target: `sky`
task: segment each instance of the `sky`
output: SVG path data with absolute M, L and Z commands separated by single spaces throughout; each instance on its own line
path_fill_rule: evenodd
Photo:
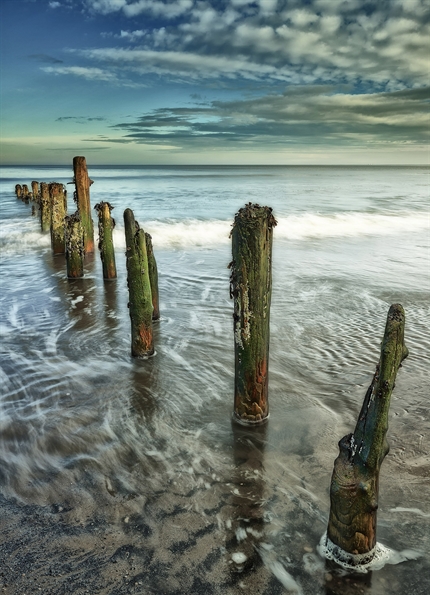
M 429 165 L 430 33 L 430 0 L 0 0 L 1 40 L 1 165 L 70 164 L 74 155 L 84 155 L 91 164 L 299 165 Z

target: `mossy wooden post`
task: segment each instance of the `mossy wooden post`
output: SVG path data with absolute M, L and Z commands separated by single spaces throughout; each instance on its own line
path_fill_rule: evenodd
M 330 496 L 331 504 L 327 534 L 328 546 L 337 558 L 353 566 L 370 562 L 373 557 L 376 545 L 376 516 L 378 505 L 379 472 L 381 464 L 389 450 L 386 437 L 390 399 L 395 383 L 396 375 L 402 361 L 408 354 L 404 341 L 405 312 L 400 304 L 394 304 L 389 309 L 379 362 L 371 384 L 365 396 L 364 402 L 353 434 L 348 434 L 339 441 L 339 455 L 334 464 L 334 469 L 331 481 Z
M 84 239 L 82 226 L 79 211 L 65 218 L 65 241 L 66 253 L 67 275 L 68 278 L 82 278 L 84 275 L 84 256 L 85 252 L 84 247 Z
M 127 278 L 129 293 L 129 311 L 131 322 L 131 351 L 133 356 L 140 357 L 148 356 L 154 354 L 152 320 L 152 299 L 147 257 L 145 234 L 136 221 L 132 210 L 127 208 L 124 212 L 126 247 Z
M 268 370 L 270 309 L 272 282 L 271 276 L 273 227 L 277 224 L 271 208 L 249 203 L 236 214 L 231 234 L 233 259 L 231 265 L 231 287 L 230 292 L 234 302 L 235 383 L 234 392 L 234 419 L 244 424 L 260 424 L 269 416 L 268 392 Z
M 152 311 L 152 320 L 159 320 L 160 318 L 159 300 L 158 277 L 158 269 L 153 250 L 152 239 L 151 235 L 149 233 L 145 233 L 146 245 L 148 262 L 149 274 L 151 289 L 153 310 Z
M 89 177 L 85 157 L 81 156 L 77 156 L 73 158 L 74 179 L 76 196 L 76 200 L 81 219 L 81 222 L 84 234 L 84 243 L 85 253 L 90 253 L 94 252 L 94 234 L 93 223 L 91 215 L 90 192 L 90 187 L 93 182 Z
M 40 214 L 41 228 L 42 232 L 50 231 L 51 221 L 51 201 L 49 191 L 49 184 L 42 182 L 40 185 L 40 199 L 39 203 L 40 209 Z
M 39 184 L 37 181 L 33 181 L 31 182 L 32 192 L 32 199 L 35 201 L 37 201 L 39 196 Z
M 54 182 L 49 184 L 49 191 L 51 203 L 51 223 L 50 227 L 51 235 L 51 243 L 53 254 L 65 254 L 65 219 L 67 211 L 65 207 L 64 188 L 63 184 Z
M 22 187 L 20 184 L 16 184 L 15 187 L 15 192 L 16 196 L 18 199 L 22 199 L 23 191 Z
M 99 241 L 98 245 L 100 252 L 102 262 L 104 279 L 114 279 L 117 277 L 114 246 L 113 243 L 113 230 L 115 226 L 115 221 L 111 216 L 111 212 L 114 207 L 107 202 L 100 202 L 94 207 L 97 212 L 99 221 L 98 225 L 99 235 Z

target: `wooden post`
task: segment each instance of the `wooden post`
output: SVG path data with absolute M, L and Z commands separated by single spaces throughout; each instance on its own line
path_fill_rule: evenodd
M 25 183 L 22 187 L 22 198 L 26 204 L 27 203 L 28 203 L 32 195 L 31 194 L 27 185 Z
M 135 220 L 132 209 L 125 209 L 124 216 L 126 247 L 127 280 L 129 292 L 129 310 L 131 322 L 131 351 L 133 356 L 140 357 L 148 356 L 154 354 L 152 320 L 152 299 L 148 268 L 145 235 L 143 231 Z
M 80 156 L 73 157 L 74 180 L 76 191 L 76 201 L 81 218 L 81 222 L 84 233 L 84 243 L 85 253 L 90 253 L 94 252 L 94 234 L 93 223 L 91 215 L 90 193 L 89 189 L 93 182 L 88 175 L 87 167 L 85 157 Z
M 67 274 L 67 278 L 80 278 L 84 276 L 84 250 L 83 229 L 81 223 L 79 212 L 78 211 L 73 214 L 65 218 L 65 240 L 66 252 Z
M 107 202 L 100 202 L 94 207 L 97 212 L 99 220 L 98 228 L 99 232 L 99 242 L 98 246 L 100 251 L 103 269 L 103 275 L 104 279 L 114 279 L 117 277 L 114 246 L 113 243 L 113 230 L 115 226 L 115 221 L 111 216 L 111 212 L 114 207 Z
M 271 274 L 273 226 L 277 225 L 271 208 L 249 203 L 236 214 L 231 234 L 233 258 L 231 265 L 230 294 L 234 301 L 235 382 L 234 397 L 234 420 L 244 424 L 260 424 L 269 416 L 268 393 L 268 372 L 270 309 L 272 281 Z
M 43 181 L 40 185 L 40 214 L 41 228 L 42 232 L 50 231 L 51 221 L 51 201 L 49 193 L 49 185 Z
M 18 199 L 22 199 L 23 191 L 22 187 L 20 184 L 16 184 L 15 187 L 15 192 L 16 196 Z
M 153 310 L 152 311 L 152 320 L 159 320 L 160 318 L 159 300 L 158 279 L 158 269 L 153 250 L 152 242 L 152 238 L 149 233 L 145 233 L 146 246 L 148 262 L 149 274 L 151 289 Z
M 39 185 L 37 181 L 33 181 L 31 182 L 32 192 L 32 197 L 34 201 L 36 201 L 38 200 L 39 192 Z
M 335 462 L 330 491 L 331 506 L 325 546 L 334 558 L 353 566 L 358 566 L 371 561 L 375 554 L 376 546 L 376 516 L 378 505 L 379 471 L 382 463 L 389 449 L 386 437 L 390 399 L 395 383 L 396 375 L 402 361 L 409 354 L 404 342 L 405 313 L 401 304 L 394 304 L 389 309 L 379 362 L 371 384 L 365 396 L 364 402 L 353 434 L 348 434 L 339 441 L 339 455 Z
M 49 190 L 51 205 L 51 223 L 50 227 L 51 235 L 51 243 L 53 254 L 65 254 L 65 219 L 67 212 L 65 205 L 64 188 L 63 184 L 54 182 L 49 184 Z

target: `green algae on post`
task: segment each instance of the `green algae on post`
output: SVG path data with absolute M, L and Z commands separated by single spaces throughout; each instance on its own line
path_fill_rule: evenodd
M 73 162 L 75 190 L 75 197 L 81 220 L 81 223 L 84 235 L 84 245 L 85 253 L 90 253 L 94 252 L 94 234 L 93 223 L 91 215 L 90 192 L 90 187 L 93 182 L 89 177 L 85 157 L 81 156 L 77 156 L 73 158 Z
M 153 309 L 152 314 L 152 320 L 159 320 L 160 316 L 159 301 L 158 276 L 158 269 L 153 250 L 152 237 L 149 233 L 145 233 L 148 263 L 149 275 L 151 288 Z
M 42 232 L 46 232 L 50 231 L 51 223 L 51 201 L 49 191 L 49 185 L 43 181 L 40 185 L 40 195 L 39 199 L 40 215 L 41 228 Z
M 125 209 L 124 214 L 126 249 L 127 281 L 129 293 L 129 311 L 131 322 L 131 351 L 133 357 L 147 357 L 154 353 L 153 341 L 152 314 L 153 307 L 146 246 L 145 233 L 139 226 L 131 209 Z
M 65 218 L 67 213 L 64 184 L 54 182 L 49 184 L 49 193 L 51 201 L 51 224 L 50 228 L 51 234 L 51 243 L 53 254 L 65 254 Z
M 378 501 L 380 467 L 389 449 L 386 438 L 390 400 L 395 384 L 396 375 L 402 361 L 409 354 L 404 342 L 405 313 L 401 304 L 394 304 L 389 309 L 379 362 L 371 384 L 368 388 L 354 432 L 342 438 L 339 443 L 339 455 L 335 462 L 331 481 L 330 494 L 331 505 L 327 533 L 323 547 L 327 548 L 333 558 L 352 567 L 367 564 L 377 555 L 376 528 Z
M 99 220 L 98 226 L 99 234 L 99 241 L 98 245 L 102 262 L 103 272 L 104 279 L 114 279 L 117 277 L 114 246 L 113 243 L 113 230 L 115 226 L 115 221 L 111 216 L 111 212 L 114 208 L 109 202 L 100 202 L 93 207 L 97 212 Z
M 230 294 L 234 301 L 234 336 L 235 358 L 234 419 L 244 424 L 260 424 L 269 416 L 268 388 L 269 339 L 270 335 L 270 310 L 272 283 L 272 250 L 273 228 L 277 225 L 271 208 L 249 203 L 236 214 L 231 234 L 233 259 L 231 263 Z
M 79 211 L 65 218 L 65 241 L 66 255 L 67 277 L 71 279 L 76 278 L 82 278 L 84 275 L 84 254 L 85 256 L 83 231 Z

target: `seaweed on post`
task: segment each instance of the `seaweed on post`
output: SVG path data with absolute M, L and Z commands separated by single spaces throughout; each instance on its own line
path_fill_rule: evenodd
M 131 209 L 125 209 L 124 214 L 126 248 L 127 280 L 129 292 L 129 311 L 131 322 L 131 351 L 133 357 L 146 357 L 154 354 L 152 320 L 152 298 L 148 267 L 145 233 L 139 226 Z
M 269 416 L 268 389 L 269 339 L 270 331 L 270 310 L 272 283 L 272 251 L 273 229 L 277 224 L 270 207 L 262 207 L 257 204 L 249 203 L 236 214 L 231 234 L 233 259 L 231 263 L 230 294 L 234 301 L 234 336 L 235 358 L 234 416 L 237 422 L 245 424 L 261 424 Z

